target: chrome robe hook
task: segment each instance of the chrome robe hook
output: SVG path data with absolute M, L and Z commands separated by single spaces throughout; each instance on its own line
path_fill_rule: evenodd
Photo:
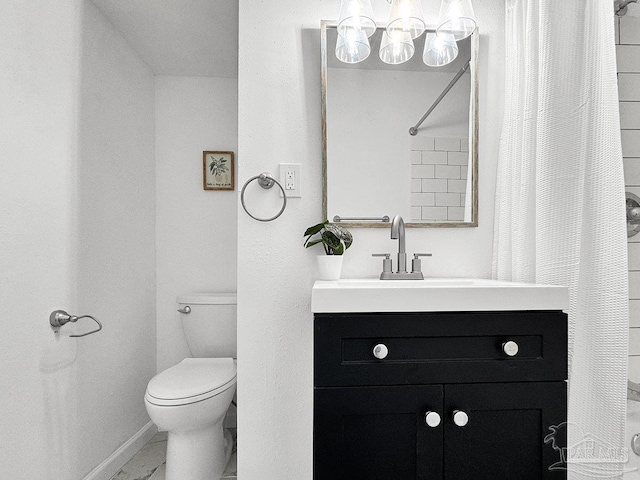
M 69 315 L 66 311 L 62 310 L 55 310 L 50 314 L 49 321 L 54 330 L 54 333 L 58 333 L 61 327 L 70 322 L 74 323 L 83 318 L 90 318 L 98 324 L 98 328 L 94 330 L 87 332 L 83 334 L 69 335 L 69 337 L 83 337 L 91 334 L 96 333 L 102 329 L 102 325 L 100 321 L 94 317 L 89 315 L 85 315 L 79 316 Z

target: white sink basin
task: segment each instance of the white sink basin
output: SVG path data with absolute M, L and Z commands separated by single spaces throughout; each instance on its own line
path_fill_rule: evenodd
M 450 278 L 428 278 L 423 280 L 342 279 L 335 281 L 315 281 L 312 292 L 311 310 L 316 313 L 363 312 L 424 312 L 447 311 L 554 310 L 568 310 L 568 287 L 499 281 L 484 279 Z

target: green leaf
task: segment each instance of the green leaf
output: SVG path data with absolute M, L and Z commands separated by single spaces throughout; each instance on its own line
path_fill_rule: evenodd
M 318 239 L 316 240 L 315 240 L 305 243 L 305 247 L 307 248 L 311 248 L 310 247 L 323 242 L 323 239 Z
M 343 244 L 340 244 L 338 248 L 337 248 L 333 251 L 333 255 L 342 255 L 344 252 L 345 248 Z
M 322 232 L 322 238 L 325 244 L 330 250 L 334 250 L 338 248 L 341 244 L 341 243 L 340 239 L 333 234 L 333 233 L 328 230 L 326 230 Z
M 310 227 L 305 231 L 304 236 L 312 235 L 317 233 L 321 231 L 324 227 L 326 223 L 326 221 L 318 224 Z

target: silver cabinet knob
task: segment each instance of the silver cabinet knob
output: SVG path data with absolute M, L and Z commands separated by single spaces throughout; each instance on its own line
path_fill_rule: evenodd
M 453 420 L 456 426 L 462 427 L 466 426 L 469 420 L 468 414 L 463 411 L 457 410 L 456 409 L 453 413 Z
M 425 415 L 425 421 L 428 426 L 432 428 L 434 428 L 440 425 L 441 421 L 441 419 L 440 415 L 436 412 L 432 411 L 428 411 Z
M 191 312 L 191 307 L 187 305 L 188 306 L 186 306 L 182 308 L 177 309 L 177 311 L 181 313 L 188 314 Z
M 383 359 L 387 357 L 389 351 L 385 344 L 377 344 L 373 349 L 373 355 L 378 359 Z
M 502 344 L 502 349 L 504 353 L 508 356 L 512 357 L 516 355 L 517 355 L 518 351 L 519 351 L 519 347 L 517 343 L 513 341 L 508 341 Z

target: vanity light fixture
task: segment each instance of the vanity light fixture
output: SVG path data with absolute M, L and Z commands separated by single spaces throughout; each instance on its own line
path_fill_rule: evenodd
M 438 34 L 444 32 L 452 34 L 457 42 L 471 35 L 476 27 L 476 23 L 475 16 L 471 0 L 442 0 L 440 10 L 439 21 L 439 25 L 437 29 Z
M 476 27 L 475 16 L 471 0 L 441 0 L 439 22 L 435 33 L 429 33 L 426 38 L 423 56 L 423 60 L 426 65 L 436 67 L 445 65 L 453 61 L 459 52 L 456 43 L 472 34 Z M 388 24 L 382 38 L 379 54 L 381 61 L 390 64 L 399 64 L 408 61 L 416 51 L 413 41 L 425 32 L 426 27 L 421 0 L 386 0 L 391 6 Z M 376 25 L 370 0 L 342 0 L 337 28 L 338 36 L 335 53 L 337 58 L 344 63 L 359 63 L 369 56 L 371 48 L 368 38 L 376 32 Z
M 416 39 L 423 34 L 426 28 L 426 24 L 424 17 L 421 0 L 386 0 L 391 2 L 391 9 L 388 23 L 386 28 L 386 32 L 390 37 L 395 38 L 396 36 L 408 33 L 412 39 Z
M 395 65 L 403 63 L 409 60 L 415 54 L 415 48 L 413 40 L 408 32 L 402 32 L 398 33 L 393 37 L 390 36 L 386 30 L 382 34 L 382 39 L 379 54 L 380 59 L 385 63 Z
M 343 29 L 343 34 L 338 34 L 335 53 L 337 58 L 344 63 L 353 64 L 358 63 L 366 59 L 370 54 L 371 48 L 365 32 L 362 28 L 353 28 Z
M 459 49 L 453 35 L 449 33 L 438 33 L 431 32 L 427 34 L 423 54 L 423 61 L 427 66 L 436 67 L 444 66 L 452 62 L 457 57 Z

